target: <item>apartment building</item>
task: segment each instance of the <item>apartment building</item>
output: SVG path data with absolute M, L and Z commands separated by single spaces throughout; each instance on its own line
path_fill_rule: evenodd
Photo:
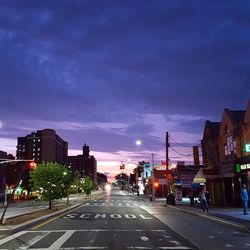
M 51 129 L 42 129 L 44 130 L 39 130 L 30 134 L 29 134 L 24 137 L 18 137 L 17 142 L 17 151 L 16 153 L 17 159 L 29 159 L 33 160 L 37 163 L 40 163 L 44 161 L 49 162 L 57 162 L 63 165 L 67 163 L 68 147 L 68 143 L 56 134 L 55 130 Z

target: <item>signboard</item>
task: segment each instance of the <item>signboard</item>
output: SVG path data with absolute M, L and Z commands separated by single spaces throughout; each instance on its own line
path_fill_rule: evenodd
M 246 144 L 244 145 L 245 147 L 245 152 L 250 152 L 250 144 Z
M 240 164 L 238 163 L 235 165 L 235 169 L 236 173 L 240 173 L 242 171 L 248 170 L 246 171 L 250 170 L 250 163 L 244 164 Z

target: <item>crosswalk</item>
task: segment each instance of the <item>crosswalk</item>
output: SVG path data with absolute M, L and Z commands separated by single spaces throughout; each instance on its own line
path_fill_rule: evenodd
M 157 204 L 147 203 L 142 200 L 143 201 L 139 201 L 121 200 L 105 200 L 99 199 L 101 200 L 94 200 L 90 202 L 88 202 L 82 205 L 83 206 L 100 206 L 117 207 L 142 207 L 146 206 L 149 207 L 153 207 L 160 206 L 160 204 Z
M 23 250 L 28 249 L 32 250 L 59 249 L 65 249 L 69 250 L 74 249 L 115 249 L 112 245 L 116 238 L 117 239 L 115 245 L 120 247 L 117 249 L 191 249 L 195 249 L 191 244 L 184 244 L 175 239 L 165 230 L 119 230 L 97 229 L 87 229 L 85 230 L 64 230 L 42 231 L 21 231 L 0 240 L 0 249 L 11 250 L 9 249 Z M 129 242 L 124 239 L 131 239 Z M 120 244 L 124 244 L 125 241 L 126 245 L 118 245 Z M 152 241 L 153 238 L 158 240 Z

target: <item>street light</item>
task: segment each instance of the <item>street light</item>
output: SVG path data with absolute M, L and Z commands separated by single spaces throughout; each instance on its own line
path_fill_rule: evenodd
M 148 146 L 150 149 L 151 153 L 152 169 L 151 175 L 152 183 L 152 201 L 156 200 L 155 199 L 155 193 L 154 178 L 154 155 L 153 153 L 150 145 L 144 142 L 143 141 L 143 144 L 141 140 L 136 140 L 136 145 L 140 146 L 140 145 L 144 144 Z

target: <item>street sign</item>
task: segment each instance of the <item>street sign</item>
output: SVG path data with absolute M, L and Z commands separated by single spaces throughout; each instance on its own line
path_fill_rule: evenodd
M 245 152 L 250 152 L 250 144 L 245 144 Z

